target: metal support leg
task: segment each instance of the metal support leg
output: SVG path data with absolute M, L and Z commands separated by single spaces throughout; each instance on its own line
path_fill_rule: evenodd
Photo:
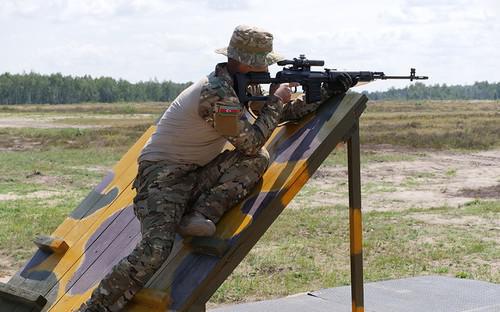
M 361 202 L 360 164 L 359 119 L 356 123 L 356 128 L 347 142 L 348 164 L 349 196 L 349 210 L 350 232 L 351 276 L 352 311 L 355 312 L 364 312 L 363 277 L 362 241 L 362 225 Z

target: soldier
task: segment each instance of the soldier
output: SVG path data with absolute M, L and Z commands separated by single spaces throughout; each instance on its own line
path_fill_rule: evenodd
M 282 58 L 273 51 L 272 43 L 273 37 L 270 33 L 258 28 L 241 25 L 235 28 L 228 47 L 215 51 L 228 57 L 228 62 L 218 64 L 213 72 L 185 90 L 173 101 L 158 123 L 156 130 L 140 154 L 138 174 L 134 183 L 137 193 L 134 199 L 134 211 L 141 224 L 142 239 L 130 255 L 121 260 L 96 288 L 87 302 L 78 311 L 120 311 L 126 304 L 144 285 L 169 256 L 177 231 L 184 236 L 210 236 L 215 233 L 217 223 L 226 211 L 245 198 L 260 179 L 269 164 L 269 155 L 262 147 L 280 121 L 299 118 L 316 109 L 321 102 L 306 105 L 301 98 L 291 102 L 290 84 L 271 85 L 269 99 L 262 105 L 254 122 L 250 123 L 245 105 L 240 103 L 234 89 L 233 74 L 268 70 L 268 66 Z M 349 76 L 338 80 L 344 87 L 341 91 L 345 92 L 352 84 Z M 224 150 L 227 141 L 234 146 L 234 150 Z

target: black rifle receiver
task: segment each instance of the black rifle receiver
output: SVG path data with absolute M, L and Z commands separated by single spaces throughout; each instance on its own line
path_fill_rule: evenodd
M 249 101 L 266 101 L 269 96 L 254 96 L 248 95 L 247 90 L 248 85 L 253 84 L 284 83 L 296 82 L 301 85 L 305 93 L 306 103 L 311 103 L 321 100 L 321 87 L 322 83 L 334 82 L 339 75 L 346 73 L 356 82 L 369 82 L 375 80 L 404 79 L 415 80 L 424 80 L 429 78 L 426 76 L 416 76 L 416 70 L 411 68 L 409 76 L 387 76 L 382 72 L 360 71 L 340 71 L 328 69 L 324 69 L 324 71 L 311 71 L 311 66 L 324 66 L 324 60 L 308 60 L 303 54 L 292 60 L 283 60 L 276 63 L 281 66 L 291 65 L 278 72 L 273 79 L 268 72 L 251 72 L 244 74 L 240 73 L 236 74 L 236 89 L 238 97 L 241 103 L 245 103 Z

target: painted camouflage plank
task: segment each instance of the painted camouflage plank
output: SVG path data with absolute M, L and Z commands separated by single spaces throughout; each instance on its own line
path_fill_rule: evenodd
M 131 191 L 130 186 L 137 171 L 137 158 L 141 149 L 154 131 L 155 127 L 150 127 L 129 150 L 101 182 L 91 192 L 82 202 L 61 224 L 54 232 L 51 237 L 63 238 L 70 248 L 64 253 L 55 253 L 47 250 L 39 249 L 34 255 L 16 275 L 12 277 L 8 284 L 33 290 L 46 297 L 49 302 L 54 302 L 61 280 L 67 273 L 71 274 L 71 267 L 81 262 L 81 257 L 87 245 L 93 244 L 88 238 L 96 239 L 93 233 L 104 224 L 109 224 L 112 219 L 118 217 L 123 208 L 129 205 L 135 193 Z
M 260 226 L 262 233 L 255 238 L 252 245 L 246 237 L 250 229 L 257 229 L 256 225 L 270 209 L 265 207 L 277 206 L 273 210 L 277 216 L 328 154 L 341 139 L 329 140 L 332 130 L 337 128 L 347 116 L 366 102 L 366 98 L 355 95 L 349 95 L 342 101 L 338 98 L 323 106 L 316 116 L 310 116 L 299 124 L 291 124 L 276 130 L 267 145 L 274 160 L 258 189 L 247 200 L 230 211 L 218 225 L 217 236 L 227 240 L 232 247 L 227 256 L 221 259 L 192 253 L 188 240 L 184 241 L 178 238 L 171 256 L 163 267 L 149 283 L 152 288 L 160 289 L 171 295 L 168 301 L 172 309 L 182 309 L 194 303 L 193 296 L 207 299 L 239 262 L 272 222 L 275 216 L 268 225 Z M 135 192 L 130 189 L 130 184 L 137 170 L 136 161 L 138 153 L 152 132 L 150 128 L 138 142 L 115 167 L 115 172 L 121 172 L 128 182 L 119 180 L 116 176 L 111 183 L 102 183 L 96 189 L 100 195 L 108 194 L 118 183 L 122 183 L 117 196 L 106 206 L 83 218 L 80 222 L 88 222 L 85 232 L 79 231 L 79 238 L 69 243 L 70 248 L 61 258 L 48 260 L 54 256 L 50 254 L 39 256 L 42 251 L 38 251 L 30 262 L 20 272 L 29 272 L 29 277 L 37 277 L 41 280 L 49 275 L 52 286 L 46 297 L 50 301 L 45 310 L 56 311 L 70 311 L 86 300 L 97 283 L 120 259 L 131 251 L 140 238 L 139 224 L 132 214 L 131 203 Z M 66 222 L 68 226 L 75 226 L 74 218 L 69 217 L 52 236 L 61 237 L 61 229 Z M 222 259 L 231 260 L 231 265 L 226 265 L 225 271 L 220 269 Z M 151 308 L 136 304 L 130 311 L 147 310 Z M 200 295 L 199 288 L 204 285 L 206 291 Z M 310 156 L 315 156 L 314 165 L 310 160 Z M 341 119 L 341 107 L 345 110 Z M 348 130 L 349 126 L 344 126 L 344 133 Z M 317 149 L 326 144 L 328 148 Z M 24 283 L 32 286 L 37 284 Z
M 274 218 L 265 217 L 266 221 L 273 220 L 299 190 L 323 160 L 351 128 L 355 119 L 354 111 L 366 101 L 359 97 L 348 96 L 345 100 L 330 104 L 320 111 L 317 116 L 311 116 L 299 124 L 280 128 L 272 136 L 267 146 L 273 158 L 273 162 L 258 188 L 247 200 L 229 212 L 219 224 L 217 236 L 228 241 L 234 248 L 239 244 L 248 225 L 255 224 L 273 201 L 279 206 L 270 210 L 275 212 Z M 182 310 L 196 302 L 192 298 L 210 297 L 206 283 L 212 283 L 214 291 L 224 279 L 218 271 L 221 265 L 229 269 L 226 256 L 222 259 L 193 253 L 188 240 L 182 241 L 179 236 L 171 256 L 149 284 L 151 288 L 163 290 L 170 295 L 170 308 L 174 310 Z M 83 294 L 85 287 L 95 280 L 95 272 L 107 272 L 105 261 L 113 252 L 113 248 L 108 248 L 105 253 L 93 264 L 93 268 L 88 270 L 89 273 L 82 275 L 61 300 L 54 311 L 75 309 L 82 301 L 80 297 L 89 297 L 91 290 Z M 152 308 L 139 304 L 132 304 L 130 311 L 146 311 Z M 343 125 L 343 130 L 337 132 L 337 137 L 326 142 L 333 129 L 339 130 L 339 125 Z M 244 256 L 247 252 L 233 251 L 233 257 Z M 220 283 L 215 288 L 215 278 L 209 275 L 219 276 Z M 312 163 L 309 157 L 315 153 L 317 159 Z M 317 148 L 323 144 L 328 147 L 320 150 Z M 241 259 L 234 261 L 233 269 Z M 339 108 L 341 102 L 346 105 Z M 270 224 L 261 228 L 265 230 Z M 200 294 L 200 288 L 205 290 Z

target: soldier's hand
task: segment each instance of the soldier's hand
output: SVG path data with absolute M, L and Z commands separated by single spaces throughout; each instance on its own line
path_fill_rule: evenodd
M 275 94 L 276 91 L 280 85 L 280 84 L 275 83 L 271 83 L 269 89 L 269 93 L 267 94 L 271 95 Z
M 292 92 L 291 87 L 295 87 L 299 85 L 298 83 L 283 83 L 278 86 L 278 87 L 274 93 L 270 93 L 280 98 L 283 103 L 286 103 L 290 101 Z M 270 91 L 272 91 L 273 86 L 271 84 L 271 88 Z
M 326 85 L 325 86 L 329 94 L 333 95 L 346 92 L 358 82 L 354 81 L 349 74 L 345 73 L 340 73 L 340 74 L 336 76 L 334 80 Z

